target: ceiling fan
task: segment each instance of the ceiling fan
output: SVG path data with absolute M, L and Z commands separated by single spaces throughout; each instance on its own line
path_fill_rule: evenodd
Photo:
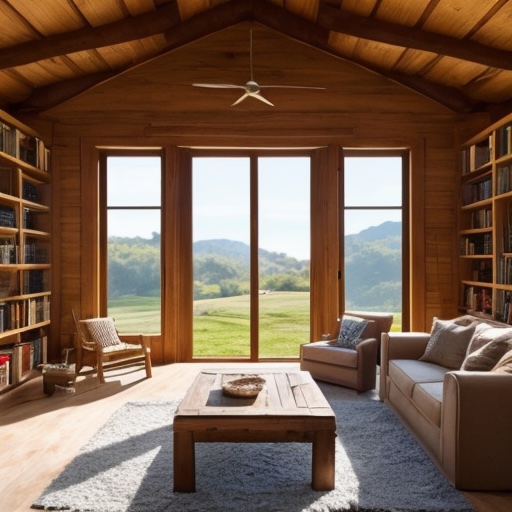
M 230 106 L 234 106 L 240 103 L 248 97 L 253 97 L 271 106 L 275 105 L 261 95 L 261 89 L 277 88 L 296 89 L 311 89 L 324 90 L 324 87 L 299 86 L 279 85 L 260 85 L 254 80 L 253 69 L 253 56 L 252 29 L 250 32 L 250 79 L 245 85 L 225 84 L 199 83 L 194 83 L 191 85 L 198 87 L 224 89 L 241 89 L 245 91 L 241 97 Z

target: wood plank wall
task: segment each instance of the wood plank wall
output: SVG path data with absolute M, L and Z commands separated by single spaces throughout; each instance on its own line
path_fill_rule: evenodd
M 23 119 L 26 123 L 41 131 L 53 148 L 53 200 L 54 206 L 53 285 L 51 354 L 57 357 L 60 349 L 73 343 L 72 308 L 87 315 L 93 313 L 98 294 L 95 278 L 94 248 L 90 244 L 95 221 L 83 212 L 93 210 L 97 184 L 90 177 L 97 169 L 94 159 L 97 146 L 124 147 L 166 147 L 170 198 L 179 190 L 180 177 L 174 147 L 181 146 L 251 147 L 317 147 L 333 145 L 349 148 L 411 148 L 411 265 L 410 330 L 430 330 L 432 317 L 450 318 L 457 315 L 458 297 L 458 263 L 457 218 L 458 193 L 457 148 L 463 139 L 489 124 L 486 115 L 456 115 L 417 94 L 347 63 L 336 61 L 334 66 L 323 56 L 310 65 L 322 67 L 311 72 L 323 73 L 330 84 L 343 92 L 343 98 L 334 93 L 319 100 L 313 94 L 302 115 L 300 101 L 293 107 L 272 109 L 252 99 L 246 100 L 238 110 L 229 109 L 224 100 L 214 99 L 215 108 L 209 106 L 206 95 L 180 99 L 158 82 L 144 81 L 144 66 L 94 89 L 43 114 Z M 181 360 L 189 358 L 191 347 L 183 346 L 175 327 L 166 326 L 163 337 L 153 339 L 155 362 Z M 180 229 L 177 225 L 165 228 L 173 235 L 165 258 L 174 273 L 176 261 L 168 256 L 179 247 Z M 314 307 L 314 323 L 321 317 L 323 307 L 333 307 L 320 301 Z M 150 64 L 149 71 L 162 70 L 162 61 L 157 68 Z M 167 285 L 174 286 L 172 276 L 166 276 Z M 193 67 L 184 54 L 187 71 Z M 173 308 L 167 297 L 164 308 Z M 332 283 L 324 282 L 318 285 L 329 287 Z M 173 80 L 179 83 L 179 76 L 173 75 Z M 200 96 L 202 103 L 194 102 Z
M 457 271 L 458 253 L 456 229 L 458 197 L 454 127 L 445 116 L 415 124 L 414 115 L 398 124 L 395 119 L 392 136 L 379 126 L 392 124 L 383 116 L 372 125 L 362 117 L 357 132 L 365 135 L 348 140 L 338 139 L 338 144 L 356 147 L 412 147 L 414 152 L 412 160 L 412 184 L 411 240 L 412 250 L 411 281 L 413 285 L 411 296 L 411 329 L 416 330 L 428 330 L 433 316 L 448 318 L 457 315 L 458 293 Z M 128 135 L 114 136 L 116 131 L 125 132 L 126 124 L 122 123 L 117 127 L 110 123 L 107 130 L 105 125 L 74 126 L 63 122 L 54 128 L 53 149 L 53 202 L 54 220 L 52 328 L 52 354 L 57 356 L 59 349 L 72 343 L 73 326 L 71 320 L 71 309 L 86 312 L 95 301 L 95 288 L 89 280 L 95 276 L 83 275 L 84 234 L 91 227 L 83 214 L 84 201 L 91 196 L 91 190 L 83 191 L 82 187 L 88 187 L 88 181 L 83 179 L 81 167 L 88 157 L 82 151 L 102 142 L 108 145 L 172 145 L 173 139 Z M 159 348 L 154 353 L 162 361 L 177 358 L 177 348 L 167 346 L 165 340 L 155 340 Z M 283 139 L 282 144 L 290 145 L 292 141 Z M 182 347 L 183 354 L 189 352 Z M 322 283 L 326 288 L 330 283 Z M 322 303 L 316 305 L 321 309 Z

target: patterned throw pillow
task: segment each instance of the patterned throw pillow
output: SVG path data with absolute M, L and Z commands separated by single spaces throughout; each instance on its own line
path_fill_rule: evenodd
M 99 318 L 81 320 L 80 323 L 85 335 L 88 341 L 97 343 L 103 347 L 115 346 L 121 344 L 121 343 L 116 330 L 113 318 L 109 317 Z
M 496 327 L 486 321 L 485 323 L 479 323 L 476 327 L 475 331 L 468 347 L 467 354 L 474 352 L 482 347 L 492 341 L 505 339 L 506 340 L 512 340 L 512 327 Z
M 436 364 L 451 369 L 460 369 L 465 357 L 469 343 L 473 335 L 478 322 L 473 322 L 465 325 L 461 325 L 457 322 L 453 320 L 440 320 L 435 317 L 429 341 L 423 355 L 419 360 Z
M 512 328 L 493 328 L 492 326 L 482 323 L 477 326 L 469 345 L 466 357 L 461 367 L 462 370 L 475 371 L 490 371 L 505 353 L 512 349 Z
M 337 345 L 344 348 L 355 349 L 365 329 L 369 323 L 368 320 L 352 316 L 344 315 L 341 324 L 337 341 Z

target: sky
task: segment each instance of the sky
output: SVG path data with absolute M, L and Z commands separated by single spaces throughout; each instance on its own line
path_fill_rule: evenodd
M 284 253 L 299 259 L 310 259 L 309 235 L 310 231 L 310 159 L 306 157 L 260 157 L 258 179 L 259 247 L 269 251 Z M 249 157 L 198 157 L 193 159 L 193 241 L 222 238 L 250 243 L 249 197 Z M 345 159 L 345 205 L 350 207 L 379 206 L 401 206 L 401 159 L 397 157 L 352 157 Z M 108 203 L 112 206 L 160 206 L 160 162 L 158 157 L 109 157 Z M 154 231 L 159 232 L 159 210 L 140 210 L 129 214 L 125 211 L 114 211 L 109 214 L 109 235 L 151 238 Z M 387 220 L 400 221 L 399 210 L 382 210 L 373 211 L 351 210 L 345 212 L 345 234 L 355 234 L 368 227 L 379 225 Z M 144 179 L 139 179 L 142 171 Z

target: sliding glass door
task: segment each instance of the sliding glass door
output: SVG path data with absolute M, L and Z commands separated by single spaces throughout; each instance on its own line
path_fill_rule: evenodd
M 193 159 L 192 177 L 193 181 L 193 274 L 194 299 L 193 320 L 193 357 L 250 357 L 250 164 L 250 159 L 245 157 L 207 158 L 198 157 Z
M 252 154 L 245 156 L 194 156 L 192 161 L 193 280 L 194 284 L 193 333 L 193 357 L 264 359 L 298 357 L 300 344 L 309 341 L 310 324 L 309 283 L 310 248 L 310 158 L 306 156 L 267 156 Z

